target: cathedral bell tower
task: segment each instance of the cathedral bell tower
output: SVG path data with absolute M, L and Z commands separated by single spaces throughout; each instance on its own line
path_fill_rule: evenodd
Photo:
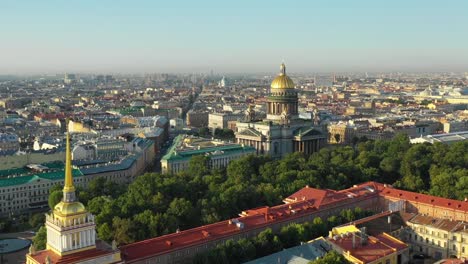
M 66 152 L 65 179 L 63 191 L 63 199 L 55 207 L 52 213 L 46 215 L 47 243 L 47 249 L 52 251 L 61 256 L 77 252 L 95 248 L 96 246 L 96 236 L 94 216 L 87 212 L 83 204 L 78 201 L 76 196 L 72 173 L 72 165 L 70 141 L 70 135 L 67 128 L 66 143 Z
M 272 81 L 271 86 L 270 94 L 267 98 L 267 119 L 273 121 L 288 123 L 292 120 L 298 118 L 298 97 L 294 82 L 291 79 L 286 73 L 286 67 L 283 62 L 280 67 L 280 72 L 278 76 Z

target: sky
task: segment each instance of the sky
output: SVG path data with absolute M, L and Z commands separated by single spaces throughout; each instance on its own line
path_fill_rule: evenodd
M 0 0 L 0 74 L 59 73 L 65 72 L 88 73 L 142 73 L 165 72 L 203 73 L 212 70 L 216 73 L 245 73 L 278 72 L 280 62 L 285 62 L 289 71 L 300 73 L 314 72 L 443 71 L 468 71 L 468 1 L 464 0 L 288 0 L 279 1 L 273 0 L 212 0 L 127 0 Z

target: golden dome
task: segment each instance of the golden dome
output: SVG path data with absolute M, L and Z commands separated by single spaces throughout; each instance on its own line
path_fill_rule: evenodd
M 86 211 L 85 207 L 82 203 L 75 201 L 77 202 L 66 202 L 60 201 L 54 208 L 54 213 L 56 213 L 62 216 L 74 215 L 76 214 L 85 213 Z
M 272 81 L 271 86 L 272 89 L 294 89 L 295 87 L 295 85 L 291 78 L 286 75 L 286 68 L 284 64 L 285 63 L 282 63 L 280 69 L 280 74 Z

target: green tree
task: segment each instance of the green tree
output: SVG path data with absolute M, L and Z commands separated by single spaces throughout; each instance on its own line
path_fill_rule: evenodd
M 62 200 L 63 196 L 63 191 L 61 190 L 57 190 L 50 192 L 49 196 L 48 201 L 49 208 L 53 210 L 55 206 L 56 205 Z
M 410 148 L 404 156 L 401 166 L 401 173 L 403 177 L 401 181 L 401 187 L 409 190 L 422 192 L 422 191 L 426 190 L 429 185 L 430 179 L 429 174 L 429 170 L 432 163 L 432 148 L 430 144 L 416 144 Z
M 345 258 L 344 256 L 333 250 L 328 252 L 323 256 L 324 257 L 312 261 L 308 263 L 310 264 L 344 264 L 349 263 Z
M 304 226 L 300 224 L 292 223 L 282 228 L 279 235 L 280 239 L 283 243 L 284 247 L 288 248 L 294 246 L 298 245 L 301 241 L 305 241 L 306 239 L 306 232 Z
M 200 137 L 204 137 L 208 136 L 210 132 L 209 133 L 209 129 L 207 127 L 203 127 L 199 129 L 198 134 Z
M 46 248 L 47 238 L 47 231 L 45 227 L 46 226 L 41 226 L 36 234 L 33 238 L 33 243 L 36 249 L 38 250 L 42 250 Z
M 190 201 L 183 198 L 175 198 L 170 204 L 168 209 L 166 213 L 168 216 L 174 218 L 174 222 L 171 224 L 175 224 L 175 228 L 186 228 L 198 224 L 198 222 L 194 216 L 195 211 Z
M 112 241 L 114 236 L 112 228 L 110 227 L 108 223 L 103 223 L 103 224 L 98 226 L 97 231 L 99 238 L 105 241 L 110 242 Z
M 35 213 L 37 214 L 33 214 L 29 219 L 28 222 L 31 227 L 36 230 L 41 226 L 43 225 L 45 221 L 45 217 L 44 213 Z
M 209 169 L 209 164 L 210 158 L 206 156 L 202 155 L 195 155 L 197 156 L 192 156 L 189 162 L 188 173 L 190 175 L 193 177 L 201 177 L 209 174 L 210 170 Z
M 132 229 L 132 223 L 129 219 L 117 217 L 114 217 L 112 226 L 114 231 L 114 238 L 115 240 L 119 245 L 131 243 L 135 241 L 133 237 L 134 233 Z
M 278 237 L 274 234 L 270 228 L 268 228 L 261 232 L 253 239 L 255 248 L 257 253 L 257 256 L 265 256 L 281 250 L 283 246 L 281 242 Z

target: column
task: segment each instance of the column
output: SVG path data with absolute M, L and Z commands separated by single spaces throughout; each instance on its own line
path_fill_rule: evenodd
M 72 239 L 71 236 L 73 234 L 67 234 L 66 237 L 68 245 L 68 248 L 69 250 L 73 249 Z

